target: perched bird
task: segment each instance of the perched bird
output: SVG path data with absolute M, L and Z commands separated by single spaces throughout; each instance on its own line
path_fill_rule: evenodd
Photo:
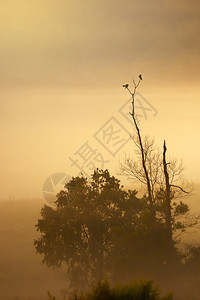
M 123 86 L 124 88 L 128 88 L 129 84 L 124 84 Z
M 140 80 L 142 80 L 142 74 L 140 74 L 139 77 Z

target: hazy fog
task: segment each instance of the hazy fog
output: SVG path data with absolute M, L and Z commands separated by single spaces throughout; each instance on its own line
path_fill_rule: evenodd
M 142 73 L 144 79 L 138 91 L 159 111 L 155 118 L 150 113 L 147 120 L 142 121 L 143 133 L 155 136 L 159 146 L 162 147 L 163 138 L 167 140 L 170 155 L 183 159 L 188 177 L 194 181 L 200 180 L 197 166 L 200 162 L 198 151 L 200 145 L 198 140 L 200 103 L 199 98 L 200 91 L 198 85 L 200 76 L 199 69 L 199 1 L 161 1 L 154 0 L 149 2 L 129 1 L 125 4 L 121 1 L 100 1 L 87 1 L 87 5 L 79 1 L 21 1 L 1 1 L 0 8 L 1 47 L 0 52 L 0 113 L 1 125 L 0 130 L 1 142 L 0 157 L 1 163 L 0 186 L 0 199 L 12 197 L 40 197 L 42 186 L 46 178 L 53 173 L 62 172 L 75 175 L 80 171 L 76 166 L 71 166 L 70 157 L 87 141 L 105 157 L 104 167 L 116 171 L 119 159 L 127 152 L 134 156 L 131 143 L 126 144 L 114 157 L 92 137 L 113 115 L 126 129 L 131 131 L 131 125 L 119 114 L 118 110 L 130 97 L 122 87 L 122 83 L 131 83 L 132 77 Z
M 0 222 L 1 226 L 0 235 L 1 244 L 0 267 L 0 299 L 4 300 L 7 299 L 14 299 L 18 296 L 20 300 L 34 299 L 38 300 L 47 299 L 47 291 L 50 290 L 52 294 L 61 297 L 61 290 L 65 289 L 67 285 L 67 276 L 65 268 L 61 270 L 57 269 L 53 270 L 42 264 L 42 256 L 36 254 L 33 244 L 33 240 L 38 236 L 36 231 L 35 226 L 40 215 L 41 206 L 45 204 L 44 200 L 35 199 L 33 200 L 26 200 L 6 201 L 0 203 Z M 189 230 L 181 237 L 185 242 L 189 242 L 195 245 L 200 242 L 200 237 L 198 229 L 198 225 L 196 229 Z M 200 213 L 199 187 L 197 187 L 196 194 L 186 203 L 190 204 L 191 210 L 194 215 Z M 165 283 L 159 282 L 161 285 L 163 290 L 175 289 L 177 282 L 171 283 L 166 280 Z
M 145 105 L 153 107 L 157 113 L 154 117 L 151 109 L 145 118 L 142 114 L 141 121 L 142 133 L 152 136 L 162 151 L 163 138 L 167 141 L 169 161 L 172 156 L 184 161 L 186 178 L 198 185 L 200 181 L 199 131 L 200 125 L 199 117 L 200 113 L 199 89 L 200 71 L 199 32 L 200 27 L 199 14 L 200 4 L 198 0 L 132 1 L 100 1 L 44 0 L 16 1 L 12 0 L 0 2 L 0 167 L 0 280 L 1 300 L 12 299 L 18 296 L 22 299 L 45 299 L 48 288 L 55 294 L 64 287 L 67 279 L 64 271 L 53 271 L 42 265 L 40 256 L 36 256 L 32 241 L 37 234 L 35 228 L 41 207 L 45 202 L 42 196 L 43 184 L 48 177 L 56 173 L 63 173 L 69 176 L 76 175 L 81 171 L 69 158 L 77 159 L 77 152 L 87 140 L 93 150 L 102 155 L 105 161 L 103 164 L 97 161 L 86 170 L 89 175 L 95 167 L 108 168 L 112 174 L 116 176 L 119 165 L 125 154 L 134 157 L 133 143 L 129 141 L 114 154 L 95 139 L 95 135 L 110 118 L 114 118 L 125 130 L 126 140 L 132 132 L 132 124 L 118 111 L 131 97 L 122 87 L 122 83 L 131 83 L 133 75 L 137 80 L 139 74 L 143 74 L 143 80 L 138 90 L 147 101 Z M 200 212 L 199 188 L 197 188 L 191 202 L 192 213 Z M 199 235 L 185 235 L 185 239 L 198 243 Z M 63 185 L 59 184 L 52 192 L 49 186 L 47 191 L 54 195 Z M 134 186 L 123 177 L 118 176 L 125 186 Z
M 44 203 L 37 199 L 38 200 L 28 201 L 23 200 L 2 202 L 0 204 L 0 217 L 1 223 L 0 238 L 1 242 L 0 259 L 0 299 L 19 299 L 47 299 L 47 290 L 51 290 L 52 292 L 61 296 L 60 290 L 65 288 L 65 283 L 67 279 L 66 274 L 62 271 L 48 269 L 46 266 L 42 265 L 42 256 L 37 256 L 33 245 L 33 241 L 37 236 L 35 225 L 39 216 L 40 208 Z

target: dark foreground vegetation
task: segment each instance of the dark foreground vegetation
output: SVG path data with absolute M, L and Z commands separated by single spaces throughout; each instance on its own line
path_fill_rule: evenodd
M 160 292 L 158 288 L 153 286 L 153 281 L 147 281 L 141 280 L 139 281 L 134 281 L 128 284 L 119 284 L 112 288 L 108 282 L 108 281 L 99 282 L 96 286 L 93 287 L 92 291 L 85 293 L 75 293 L 73 296 L 69 297 L 69 300 L 170 300 L 174 299 L 171 293 L 169 293 L 165 296 L 161 296 Z M 50 300 L 55 300 L 57 299 L 48 292 L 48 296 Z

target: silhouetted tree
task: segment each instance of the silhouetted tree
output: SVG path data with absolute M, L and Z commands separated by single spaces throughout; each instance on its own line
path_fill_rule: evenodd
M 151 215 L 147 205 L 148 200 L 146 197 L 139 199 L 135 190 L 124 191 L 120 185 L 120 181 L 109 174 L 108 170 L 95 170 L 89 183 L 85 177 L 75 177 L 65 185 L 65 190 L 60 191 L 57 195 L 56 208 L 49 207 L 45 205 L 41 211 L 42 218 L 38 220 L 37 229 L 42 235 L 34 242 L 37 252 L 44 255 L 43 263 L 53 267 L 59 267 L 63 264 L 66 264 L 72 287 L 79 288 L 87 287 L 89 283 L 103 279 L 105 276 L 114 280 L 121 280 L 125 278 L 128 280 L 134 276 L 140 276 L 147 270 L 151 270 L 157 265 L 161 264 L 166 258 L 166 253 L 163 252 L 165 242 L 163 236 L 164 227 L 162 222 L 158 223 L 156 229 L 152 230 L 151 223 Z

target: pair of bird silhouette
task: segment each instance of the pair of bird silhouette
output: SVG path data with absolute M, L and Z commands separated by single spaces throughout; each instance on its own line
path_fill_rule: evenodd
M 128 88 L 129 84 L 124 84 L 123 86 L 124 88 Z M 138 76 L 141 81 L 142 79 L 142 74 L 141 74 Z

